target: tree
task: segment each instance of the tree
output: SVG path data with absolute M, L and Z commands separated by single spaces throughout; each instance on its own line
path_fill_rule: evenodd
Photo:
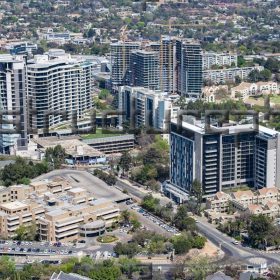
M 156 148 L 152 147 L 153 148 L 149 148 L 144 157 L 143 162 L 146 165 L 152 164 L 151 165 L 159 163 L 161 159 L 161 157 L 160 150 L 159 152 Z
M 187 278 L 185 279 L 192 280 L 200 280 L 204 279 L 209 275 L 215 272 L 217 268 L 213 265 L 210 262 L 208 257 L 198 257 L 190 260 L 186 263 L 187 265 Z
M 37 232 L 37 228 L 36 224 L 33 224 L 29 226 L 22 225 L 18 227 L 15 231 L 16 234 L 15 239 L 15 240 L 26 241 L 32 241 L 37 240 L 38 236 Z
M 131 212 L 127 211 L 129 210 L 124 210 L 123 212 L 122 210 L 120 217 L 121 217 L 121 221 L 125 224 L 128 224 L 130 221 L 131 216 Z
M 132 257 L 138 253 L 139 252 L 139 248 L 137 244 L 133 242 L 126 244 L 125 244 L 118 242 L 114 248 L 114 252 L 118 255 L 126 255 L 130 257 Z
M 191 239 L 188 235 L 184 234 L 181 234 L 177 236 L 173 236 L 171 240 L 172 243 L 176 254 L 181 254 L 186 253 L 191 249 L 193 244 Z
M 124 172 L 128 172 L 132 162 L 132 159 L 130 155 L 126 150 L 125 152 L 123 152 L 119 162 L 119 166 L 122 168 L 123 172 L 124 175 Z
M 3 279 L 12 279 L 11 277 L 15 276 L 16 272 L 16 268 L 15 264 L 10 258 L 6 256 L 2 256 L 0 259 L 0 278 Z
M 45 156 L 46 161 L 53 166 L 54 169 L 57 169 L 61 167 L 61 165 L 65 162 L 66 152 L 65 154 L 65 150 L 61 145 L 57 145 L 53 148 L 51 147 L 46 149 Z
M 196 179 L 193 181 L 192 188 L 192 193 L 196 200 L 196 214 L 200 214 L 201 210 L 201 206 L 203 197 L 203 192 L 201 183 Z
M 235 82 L 236 84 L 240 84 L 242 82 L 242 78 L 241 80 L 240 76 L 236 76 L 235 78 Z
M 265 69 L 260 72 L 260 77 L 261 81 L 269 81 L 271 78 L 272 74 L 270 70 L 269 69 Z
M 249 81 L 252 82 L 258 82 L 260 79 L 260 73 L 259 71 L 255 69 L 256 70 L 253 70 L 249 73 L 248 78 Z
M 129 277 L 127 278 L 131 278 L 133 273 L 139 271 L 139 266 L 140 262 L 137 260 L 132 258 L 122 257 L 119 260 L 119 262 L 122 273 L 126 274 Z
M 132 218 L 134 219 L 131 219 L 131 223 L 133 228 L 132 227 L 132 231 L 134 231 L 138 230 L 141 226 L 142 225 L 140 221 L 136 218 Z
M 259 247 L 263 248 L 267 245 L 269 236 L 273 234 L 274 229 L 271 221 L 270 218 L 263 215 L 260 215 L 256 216 L 252 216 L 250 225 L 248 229 L 248 234 L 251 244 L 255 247 Z
M 182 205 L 180 206 L 179 206 L 174 218 L 174 225 L 180 230 L 196 231 L 196 226 L 194 218 L 188 217 L 188 210 L 186 205 Z
M 264 65 L 265 68 L 269 70 L 273 73 L 278 73 L 280 68 L 279 61 L 276 59 L 272 58 L 268 58 Z

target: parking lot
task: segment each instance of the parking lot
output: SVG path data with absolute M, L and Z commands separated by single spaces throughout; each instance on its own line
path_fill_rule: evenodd
M 169 225 L 164 221 L 152 214 L 148 212 L 144 209 L 137 205 L 133 204 L 130 207 L 131 209 L 135 211 L 141 215 L 145 218 L 151 221 L 156 225 L 162 228 L 167 233 L 172 234 L 176 234 L 180 232 L 175 228 Z
M 9 240 L 0 240 L 0 254 L 11 255 L 43 255 L 41 256 L 48 255 L 46 256 L 55 255 L 67 255 L 71 256 L 76 254 L 78 252 L 77 251 L 76 247 L 71 244 L 61 243 L 38 242 L 21 241 Z

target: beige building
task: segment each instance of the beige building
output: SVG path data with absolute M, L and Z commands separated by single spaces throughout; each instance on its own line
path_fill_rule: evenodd
M 203 97 L 206 102 L 220 102 L 228 98 L 231 98 L 231 95 L 229 94 L 229 90 L 227 85 L 218 85 L 220 86 L 215 85 L 213 86 L 207 86 L 203 87 L 202 92 Z
M 262 214 L 273 218 L 279 216 L 280 212 L 280 191 L 275 187 L 271 188 L 262 188 L 253 193 L 251 190 L 243 191 L 239 191 L 228 194 L 223 192 L 219 192 L 213 197 L 208 198 L 206 202 L 206 208 L 205 213 L 210 221 L 225 221 L 230 219 L 234 216 L 238 216 L 242 213 L 246 213 L 254 215 Z
M 93 195 L 82 188 L 73 188 L 67 181 L 58 177 L 51 181 L 42 181 L 30 183 L 30 186 L 13 186 L 0 189 L 0 235 L 4 237 L 13 237 L 17 228 L 21 225 L 30 225 L 35 222 L 38 228 L 38 232 L 41 240 L 52 241 L 71 241 L 76 240 L 81 236 L 91 236 L 100 235 L 118 219 L 120 211 L 118 205 L 111 201 L 106 199 L 95 199 Z
M 232 88 L 231 93 L 233 97 L 241 97 L 243 100 L 251 96 L 266 94 L 279 94 L 279 88 L 277 83 L 275 82 L 270 81 L 266 82 L 261 82 L 253 83 L 243 82 L 237 86 Z

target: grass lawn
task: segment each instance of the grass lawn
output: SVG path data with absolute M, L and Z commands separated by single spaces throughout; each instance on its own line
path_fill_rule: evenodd
M 103 236 L 99 236 L 97 239 L 98 242 L 103 243 L 111 243 L 117 241 L 118 239 L 116 236 L 112 235 L 107 235 Z
M 275 96 L 271 96 L 270 99 L 271 102 L 276 104 L 280 104 L 280 95 L 273 95 Z
M 96 129 L 96 133 L 94 134 L 95 133 L 87 134 L 82 134 L 80 135 L 82 139 L 92 139 L 96 138 L 111 137 L 122 135 L 123 134 L 109 133 L 104 133 L 103 135 L 102 130 L 103 129 Z

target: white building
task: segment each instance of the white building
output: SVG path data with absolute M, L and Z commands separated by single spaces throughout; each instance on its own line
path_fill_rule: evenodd
M 242 81 L 243 80 L 247 79 L 249 74 L 254 70 L 262 71 L 265 68 L 262 66 L 256 66 L 252 67 L 245 67 L 239 68 L 239 67 L 223 69 L 211 70 L 204 70 L 203 73 L 203 79 L 207 81 L 210 81 L 216 84 L 224 83 L 229 82 L 235 82 L 236 77 L 240 77 Z
M 25 146 L 27 134 L 26 113 L 26 98 L 25 75 L 25 65 L 24 61 L 22 57 L 14 57 L 10 55 L 0 55 L 0 112 L 10 111 L 3 115 L 3 120 L 0 124 L 0 153 L 8 153 L 10 149 L 16 142 L 19 147 Z M 3 121 L 18 122 L 18 127 L 16 130 L 16 124 L 3 124 Z M 5 130 L 10 130 L 9 134 L 5 133 Z M 15 134 L 10 132 L 15 129 Z M 15 113 L 16 110 L 19 113 Z
M 220 66 L 226 66 L 224 65 L 233 66 L 237 66 L 237 54 L 231 53 L 220 53 L 208 52 L 204 52 L 202 57 L 203 59 L 203 68 L 204 70 L 208 69 L 212 69 L 210 68 L 215 65 Z
M 30 116 L 32 128 L 43 128 L 46 121 L 51 126 L 58 124 L 65 120 L 71 120 L 75 112 L 77 113 L 77 118 L 79 119 L 83 117 L 86 110 L 92 108 L 92 98 L 91 94 L 93 89 L 93 63 L 83 60 L 72 59 L 70 56 L 63 55 L 53 59 L 46 55 L 35 56 L 34 60 L 27 65 L 27 73 L 28 81 L 27 85 L 28 89 L 28 94 L 31 100 L 32 109 L 38 111 Z
M 124 115 L 119 117 L 119 123 L 123 125 L 126 122 L 134 123 L 136 129 L 142 126 L 165 130 L 169 127 L 169 123 L 170 117 L 173 118 L 177 116 L 177 112 L 179 109 L 179 107 L 174 105 L 174 101 L 180 97 L 176 95 L 169 95 L 160 91 L 152 90 L 146 88 L 140 87 L 136 87 L 124 86 L 119 88 L 119 110 L 124 112 Z

